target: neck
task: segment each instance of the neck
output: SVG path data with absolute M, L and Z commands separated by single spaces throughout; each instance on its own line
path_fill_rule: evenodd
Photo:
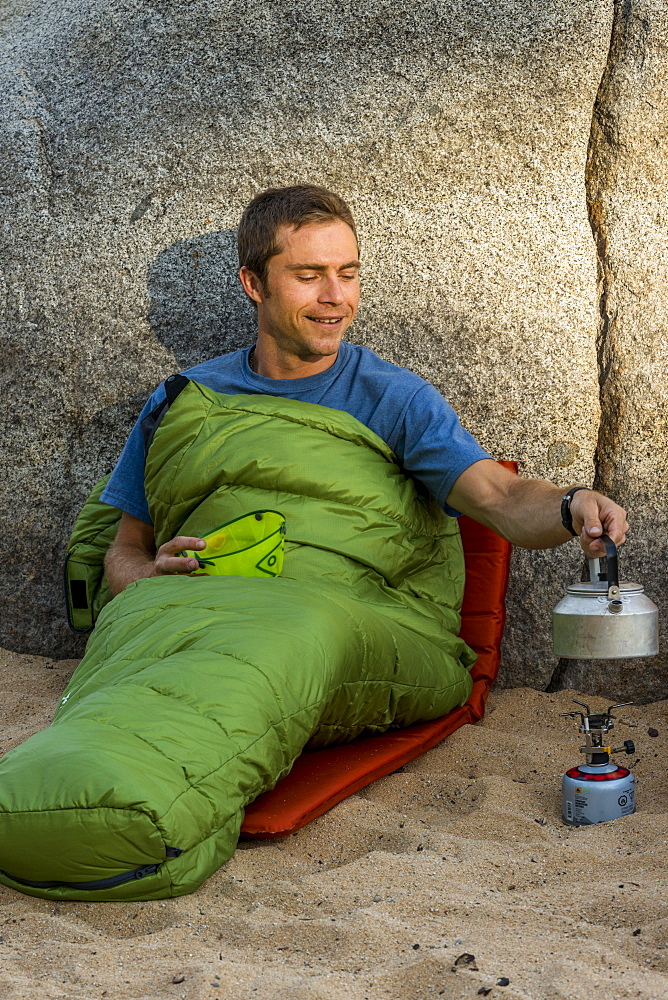
M 273 343 L 269 345 L 261 342 L 259 338 L 252 349 L 249 360 L 251 370 L 261 376 L 279 380 L 297 379 L 311 376 L 327 370 L 337 361 L 338 351 L 331 355 L 315 355 L 300 356 L 279 350 Z

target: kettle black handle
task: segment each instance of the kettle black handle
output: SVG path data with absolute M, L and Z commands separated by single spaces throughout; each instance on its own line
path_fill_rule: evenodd
M 619 587 L 618 568 L 617 551 L 617 547 L 610 537 L 606 534 L 602 534 L 598 539 L 604 543 L 606 549 L 607 567 L 607 580 L 608 588 L 613 587 Z

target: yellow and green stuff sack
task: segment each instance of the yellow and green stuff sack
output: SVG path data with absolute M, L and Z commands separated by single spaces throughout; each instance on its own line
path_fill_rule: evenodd
M 207 544 L 205 549 L 184 551 L 182 555 L 198 559 L 199 567 L 192 575 L 232 575 L 256 577 L 278 577 L 283 567 L 286 524 L 284 515 L 271 509 L 251 512 L 219 526 L 201 537 Z

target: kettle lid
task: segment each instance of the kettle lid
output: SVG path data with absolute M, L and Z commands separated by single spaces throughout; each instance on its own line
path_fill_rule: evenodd
M 605 580 L 601 581 L 600 580 L 579 582 L 568 585 L 567 590 L 567 594 L 575 596 L 586 597 L 597 597 L 608 594 L 608 582 Z M 619 582 L 619 588 L 622 594 L 630 596 L 644 593 L 644 587 L 638 583 L 632 582 Z

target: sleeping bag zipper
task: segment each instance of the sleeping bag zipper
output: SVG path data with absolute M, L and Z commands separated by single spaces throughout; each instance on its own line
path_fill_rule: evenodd
M 163 862 L 141 866 L 129 872 L 116 876 L 89 882 L 41 881 L 34 881 L 21 878 L 4 871 L 0 870 L 0 874 L 20 885 L 36 888 L 48 889 L 53 888 L 71 888 L 79 890 L 96 890 L 113 888 L 134 880 L 140 879 L 148 875 L 155 874 Z M 184 852 L 179 848 L 166 847 L 166 860 L 178 856 Z

